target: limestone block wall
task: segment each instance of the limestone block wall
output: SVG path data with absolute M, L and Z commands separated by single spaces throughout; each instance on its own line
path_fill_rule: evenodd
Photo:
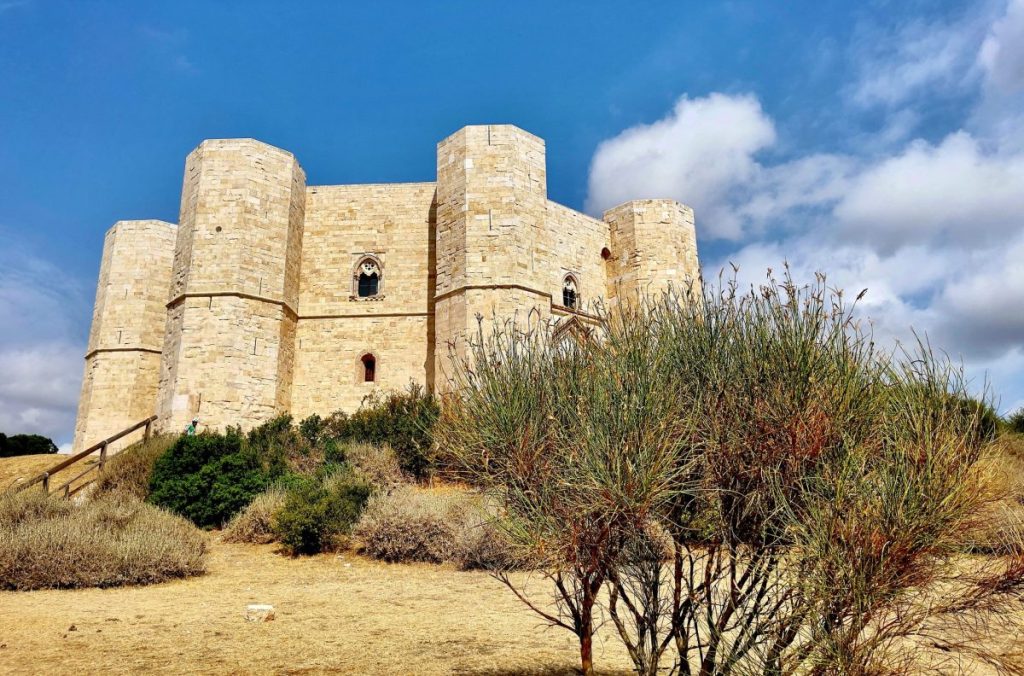
M 400 390 L 413 383 L 432 388 L 433 361 L 434 227 L 434 183 L 309 187 L 306 196 L 295 369 L 292 398 L 293 414 L 300 419 L 314 413 L 326 415 L 337 410 L 355 411 L 367 394 L 375 390 Z M 354 293 L 353 282 L 357 264 L 369 254 L 382 264 L 380 295 L 360 300 Z M 361 357 L 371 353 L 376 361 L 376 383 L 364 382 Z
M 73 446 L 76 452 L 96 443 L 153 414 L 156 405 L 160 357 L 163 341 L 166 313 L 165 304 L 170 283 L 176 226 L 161 220 L 119 221 L 106 233 L 87 352 Z M 117 442 L 111 450 L 116 450 L 142 436 L 140 432 Z
M 602 302 L 606 294 L 607 282 L 607 261 L 602 256 L 602 251 L 610 248 L 610 237 L 608 224 L 551 201 L 547 205 L 547 232 L 553 243 L 548 250 L 555 254 L 542 262 L 548 274 L 544 287 L 553 294 L 553 302 L 557 305 L 562 305 L 562 289 L 565 276 L 571 274 L 578 284 L 578 307 L 584 311 L 593 310 L 595 304 Z
M 673 200 L 639 200 L 625 203 L 605 212 L 603 217 L 610 227 L 611 255 L 609 262 L 607 295 L 611 304 L 626 299 L 634 300 L 643 295 L 656 295 L 671 287 L 682 293 L 691 285 L 700 282 L 693 209 Z
M 546 167 L 544 141 L 511 125 L 466 126 L 437 145 L 437 294 L 435 298 L 436 351 L 435 386 L 443 390 L 448 379 L 444 375 L 451 345 L 457 357 L 465 354 L 466 340 L 476 332 L 476 314 L 489 315 L 488 308 L 503 301 L 486 299 L 488 294 L 529 298 L 531 303 L 518 307 L 523 318 L 534 308 L 546 316 L 550 313 L 550 268 L 544 263 L 553 257 L 553 241 L 547 230 Z
M 290 408 L 305 201 L 305 175 L 292 154 L 251 139 L 205 140 L 187 159 L 160 378 L 158 410 L 162 430 L 182 430 L 194 414 L 210 427 L 221 428 L 228 425 L 252 426 Z

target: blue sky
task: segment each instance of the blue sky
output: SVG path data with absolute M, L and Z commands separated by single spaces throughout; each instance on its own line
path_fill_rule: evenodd
M 965 2 L 465 2 L 461 3 L 75 2 L 0 0 L 0 431 L 47 433 L 63 444 L 70 441 L 103 233 L 117 219 L 154 218 L 176 221 L 184 156 L 205 137 L 255 137 L 296 153 L 312 184 L 434 180 L 434 143 L 467 123 L 513 123 L 547 139 L 550 198 L 593 213 L 628 198 L 670 196 L 696 207 L 700 253 L 707 274 L 734 260 L 751 282 L 788 260 L 799 277 L 821 270 L 841 286 L 869 289 L 863 309 L 885 339 L 906 339 L 911 324 L 965 363 L 979 387 L 988 376 L 1004 411 L 1024 403 L 1024 34 L 1024 0 Z

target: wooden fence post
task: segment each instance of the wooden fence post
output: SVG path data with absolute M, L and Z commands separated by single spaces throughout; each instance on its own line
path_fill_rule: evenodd
M 145 427 L 144 434 L 144 440 L 148 440 L 151 436 L 151 432 L 152 420 L 147 420 Z
M 44 493 L 49 493 L 49 480 L 50 476 L 49 472 L 44 472 L 42 482 L 42 486 Z
M 108 443 L 105 441 L 101 446 L 100 451 L 99 470 L 102 471 L 104 467 L 106 460 Z

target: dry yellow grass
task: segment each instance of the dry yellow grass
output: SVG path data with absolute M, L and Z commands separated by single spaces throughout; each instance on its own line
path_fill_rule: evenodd
M 66 459 L 67 455 L 55 454 L 39 454 L 13 457 L 0 459 L 0 491 L 31 479 L 51 467 Z M 60 472 L 51 479 L 51 487 L 55 488 L 68 479 L 82 471 L 91 463 L 98 461 L 98 455 L 96 460 L 90 459 L 77 464 L 72 468 Z
M 579 659 L 574 637 L 563 630 L 548 629 L 503 586 L 486 574 L 430 565 L 383 564 L 350 554 L 291 559 L 274 553 L 274 545 L 229 545 L 213 534 L 207 575 L 148 587 L 0 593 L 0 664 L 4 673 L 33 674 L 42 671 L 71 671 L 89 673 L 428 673 L 572 673 Z M 629 673 L 629 661 L 607 626 L 598 639 L 597 665 L 603 673 Z M 248 603 L 269 603 L 275 607 L 276 620 L 252 624 L 243 618 Z

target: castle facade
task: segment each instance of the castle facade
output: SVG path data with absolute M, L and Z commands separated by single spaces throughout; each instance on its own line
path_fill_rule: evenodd
M 430 183 L 312 186 L 293 154 L 252 139 L 206 140 L 186 159 L 179 225 L 153 220 L 118 222 L 106 233 L 75 433 L 74 450 L 81 450 L 155 413 L 158 430 L 179 431 L 196 415 L 204 426 L 250 428 L 284 411 L 298 417 L 356 409 L 368 393 L 422 384 L 429 392 L 446 390 L 450 345 L 458 352 L 477 328 L 477 316 L 505 318 L 530 316 L 565 326 L 594 320 L 584 309 L 600 299 L 608 306 L 696 279 L 698 264 L 692 209 L 671 200 L 636 200 L 611 209 L 599 220 L 547 200 L 545 145 L 541 139 L 511 125 L 467 126 L 437 144 L 437 181 Z

